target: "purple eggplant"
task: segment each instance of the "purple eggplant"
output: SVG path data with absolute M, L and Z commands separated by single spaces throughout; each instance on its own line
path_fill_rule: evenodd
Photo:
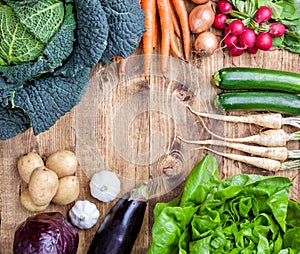
M 147 195 L 145 195 L 146 185 L 143 185 L 130 194 L 128 193 L 121 197 L 115 205 L 111 209 L 104 219 L 102 223 L 94 236 L 88 252 L 88 254 L 130 254 L 142 225 L 145 212 L 147 205 Z

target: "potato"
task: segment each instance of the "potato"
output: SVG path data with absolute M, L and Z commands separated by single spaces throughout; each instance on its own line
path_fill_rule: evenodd
M 41 206 L 45 205 L 51 202 L 52 199 L 56 193 L 56 192 L 58 188 L 58 178 L 57 174 L 53 171 L 45 167 L 38 167 L 33 171 L 31 176 L 30 179 L 28 187 L 29 193 L 32 200 L 36 205 Z
M 21 178 L 27 183 L 29 183 L 30 177 L 35 168 L 44 166 L 44 163 L 41 157 L 34 151 L 33 151 L 19 158 L 17 164 L 18 171 L 20 175 Z
M 66 176 L 70 176 L 75 174 L 77 167 L 78 163 L 76 155 L 73 152 L 65 150 L 61 150 L 54 153 L 49 156 L 46 161 L 46 167 L 52 170 L 57 174 L 59 178 Z
M 32 200 L 30 196 L 29 191 L 28 189 L 25 189 L 21 194 L 20 200 L 22 205 L 29 211 L 34 212 L 39 212 L 43 211 L 48 207 L 49 203 L 45 205 L 41 206 L 37 206 Z
M 80 189 L 79 184 L 79 180 L 77 176 L 66 176 L 64 177 L 59 179 L 59 184 L 58 189 L 53 199 L 52 200 L 53 203 L 60 205 L 66 205 L 76 200 L 79 194 Z

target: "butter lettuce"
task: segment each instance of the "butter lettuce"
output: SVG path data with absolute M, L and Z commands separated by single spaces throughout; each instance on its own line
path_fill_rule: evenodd
M 289 179 L 283 177 L 240 174 L 224 180 L 219 180 L 217 160 L 208 154 L 192 171 L 180 196 L 168 203 L 157 203 L 154 211 L 155 219 L 152 230 L 152 242 L 147 254 L 173 253 L 260 253 L 299 253 L 300 249 L 299 241 L 300 225 L 300 203 L 288 199 L 289 191 L 292 184 Z

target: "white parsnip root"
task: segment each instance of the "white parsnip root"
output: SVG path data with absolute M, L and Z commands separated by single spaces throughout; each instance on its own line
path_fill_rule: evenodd
M 232 160 L 238 161 L 255 167 L 269 171 L 276 172 L 280 170 L 286 170 L 294 168 L 299 168 L 300 164 L 300 160 L 296 160 L 292 163 L 288 162 L 285 162 L 281 163 L 280 161 L 267 158 L 248 156 L 238 154 L 224 153 L 216 151 L 212 149 L 206 147 L 202 147 L 202 149 L 205 149 L 216 154 Z
M 281 147 L 286 146 L 288 141 L 293 140 L 299 140 L 300 138 L 300 131 L 289 134 L 287 133 L 282 129 L 272 129 L 265 131 L 262 132 L 258 134 L 246 137 L 232 138 L 223 137 L 216 134 L 209 130 L 201 117 L 199 117 L 204 127 L 208 133 L 217 138 L 225 141 L 239 143 L 252 143 L 257 144 L 262 146 L 273 147 Z
M 238 143 L 222 141 L 220 140 L 188 140 L 181 138 L 183 137 L 178 136 L 178 138 L 182 141 L 186 143 L 192 144 L 203 145 L 209 145 L 225 147 L 241 151 L 250 154 L 275 160 L 284 161 L 289 158 L 289 152 L 287 148 L 285 147 L 267 147 L 248 145 Z
M 281 114 L 277 113 L 258 114 L 254 114 L 238 116 L 228 115 L 212 114 L 208 113 L 198 112 L 193 109 L 188 105 L 187 104 L 187 108 L 194 114 L 200 117 L 210 118 L 211 119 L 229 122 L 240 123 L 254 124 L 262 127 L 274 129 L 279 129 L 284 125 L 290 125 L 295 127 L 300 128 L 300 118 L 293 117 L 287 118 L 283 118 Z

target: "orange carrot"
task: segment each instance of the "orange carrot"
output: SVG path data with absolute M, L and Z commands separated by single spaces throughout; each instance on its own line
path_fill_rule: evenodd
M 188 14 L 185 5 L 184 0 L 172 0 L 175 10 L 179 18 L 180 22 L 183 40 L 183 43 L 185 58 L 188 61 L 190 59 L 191 45 L 190 31 L 189 27 L 188 18 Z
M 156 16 L 156 0 L 142 0 L 142 9 L 144 10 L 145 16 L 145 30 L 146 30 L 142 38 L 143 43 L 144 61 L 144 65 L 145 73 L 149 73 L 150 63 L 150 55 L 153 54 L 153 44 L 154 28 Z
M 176 41 L 176 34 L 175 30 L 173 26 L 173 24 L 171 24 L 170 30 L 171 36 L 170 34 L 171 38 L 170 44 L 172 53 L 177 57 L 177 58 L 182 59 L 183 57 L 178 47 L 178 45 Z
M 158 26 L 158 19 L 156 16 L 154 20 L 153 35 L 153 40 L 152 38 L 153 44 L 153 48 L 156 48 L 158 43 L 158 29 L 159 31 Z
M 158 0 L 157 3 L 158 11 L 160 19 L 161 33 L 161 54 L 162 58 L 161 67 L 163 73 L 167 71 L 168 63 L 168 58 L 170 51 L 170 46 L 171 38 L 170 27 L 172 22 L 171 19 L 170 11 L 169 6 L 169 0 Z
M 180 24 L 179 26 L 178 20 L 176 16 L 176 11 L 175 13 L 174 7 L 171 1 L 171 0 L 170 1 L 170 9 L 172 21 L 175 33 L 178 37 L 181 37 Z

